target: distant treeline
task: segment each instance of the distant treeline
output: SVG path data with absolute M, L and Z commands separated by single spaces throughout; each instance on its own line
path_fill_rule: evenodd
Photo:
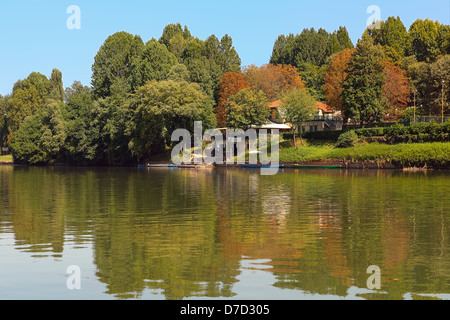
M 192 35 L 187 27 L 179 24 L 168 24 L 159 39 L 152 39 L 145 43 L 140 36 L 121 31 L 109 36 L 96 54 L 92 68 L 92 80 L 89 87 L 77 81 L 64 90 L 61 71 L 54 69 L 50 77 L 33 71 L 27 78 L 16 82 L 10 95 L 0 98 L 1 140 L 10 146 L 16 163 L 40 164 L 61 163 L 88 165 L 125 165 L 143 161 L 157 154 L 163 153 L 172 146 L 171 133 L 175 128 L 191 128 L 195 120 L 203 121 L 203 128 L 227 125 L 241 128 L 253 122 L 262 122 L 268 115 L 268 104 L 289 90 L 302 87 L 317 101 L 325 102 L 337 110 L 342 110 L 345 117 L 366 123 L 396 119 L 404 114 L 405 109 L 415 98 L 418 114 L 438 114 L 443 90 L 446 111 L 450 100 L 450 27 L 430 20 L 416 20 L 407 31 L 400 19 L 392 17 L 381 23 L 381 29 L 367 29 L 356 45 L 352 43 L 344 26 L 331 33 L 324 30 L 305 29 L 298 35 L 280 36 L 275 42 L 270 63 L 264 66 L 243 66 L 229 34 L 218 39 L 214 34 L 203 41 Z

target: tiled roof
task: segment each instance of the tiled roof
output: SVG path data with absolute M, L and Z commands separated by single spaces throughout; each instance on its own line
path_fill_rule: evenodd
M 329 113 L 333 113 L 334 111 L 331 107 L 325 104 L 320 102 L 316 102 L 316 105 L 318 109 L 322 109 L 324 112 Z
M 283 104 L 281 100 L 277 100 L 273 102 L 268 106 L 271 108 L 277 108 L 281 106 Z
M 316 102 L 316 105 L 317 109 L 320 109 L 327 113 L 332 113 L 334 112 L 333 108 L 325 104 L 320 102 Z M 277 108 L 279 107 L 284 103 L 280 100 L 275 100 L 277 101 L 273 101 L 269 106 L 269 108 Z

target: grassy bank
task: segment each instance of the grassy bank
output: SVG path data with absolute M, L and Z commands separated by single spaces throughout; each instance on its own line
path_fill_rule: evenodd
M 401 167 L 417 167 L 440 168 L 450 168 L 450 142 L 433 142 L 431 143 L 417 143 L 411 144 L 405 143 L 393 145 L 380 144 L 376 143 L 366 144 L 348 148 L 338 149 L 333 149 L 330 145 L 314 146 L 315 145 L 296 148 L 282 148 L 280 151 L 280 162 L 297 162 L 330 161 L 361 162 L 369 161 L 376 162 L 381 164 L 386 163 Z
M 13 158 L 12 155 L 3 155 L 1 156 L 0 157 L 0 163 L 4 164 L 7 163 L 11 163 L 13 162 Z

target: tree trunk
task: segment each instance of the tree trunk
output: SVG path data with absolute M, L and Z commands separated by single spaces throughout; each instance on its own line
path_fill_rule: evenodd
M 301 145 L 303 146 L 304 145 L 302 137 L 302 133 L 303 129 L 302 131 L 302 125 L 299 126 L 300 131 L 300 135 Z
M 296 137 L 295 133 L 296 131 L 294 127 L 293 130 L 293 134 L 294 148 L 297 149 L 296 141 Z

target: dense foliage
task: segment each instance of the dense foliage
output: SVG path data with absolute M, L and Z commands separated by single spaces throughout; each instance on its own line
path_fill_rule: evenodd
M 316 101 L 325 102 L 345 116 L 362 124 L 383 121 L 396 121 L 409 115 L 414 100 L 416 114 L 439 115 L 443 106 L 446 113 L 450 105 L 450 27 L 431 20 L 416 20 L 407 30 L 399 18 L 390 17 L 381 22 L 379 29 L 367 28 L 355 47 L 344 26 L 331 33 L 321 29 L 305 29 L 299 34 L 280 35 L 275 42 L 270 62 L 261 66 L 241 66 L 241 60 L 229 35 L 218 38 L 212 35 L 203 40 L 192 35 L 188 28 L 177 24 L 170 24 L 165 27 L 160 38 L 144 42 L 140 36 L 121 31 L 107 37 L 94 57 L 91 87 L 75 82 L 64 90 L 62 73 L 55 68 L 49 77 L 34 71 L 27 78 L 17 81 L 9 95 L 0 97 L 0 141 L 3 146 L 9 144 L 16 162 L 34 164 L 62 163 L 86 165 L 123 165 L 143 161 L 172 147 L 169 134 L 176 128 L 192 129 L 194 120 L 202 120 L 204 130 L 218 125 L 245 129 L 252 125 L 264 124 L 268 117 L 268 105 L 273 101 L 283 99 L 290 102 L 285 106 L 292 106 L 291 122 L 298 124 L 311 109 L 298 118 L 292 115 Z M 411 141 L 422 141 L 427 133 L 417 133 Z M 405 139 L 395 134 L 395 141 Z M 445 133 L 438 138 L 445 139 Z

